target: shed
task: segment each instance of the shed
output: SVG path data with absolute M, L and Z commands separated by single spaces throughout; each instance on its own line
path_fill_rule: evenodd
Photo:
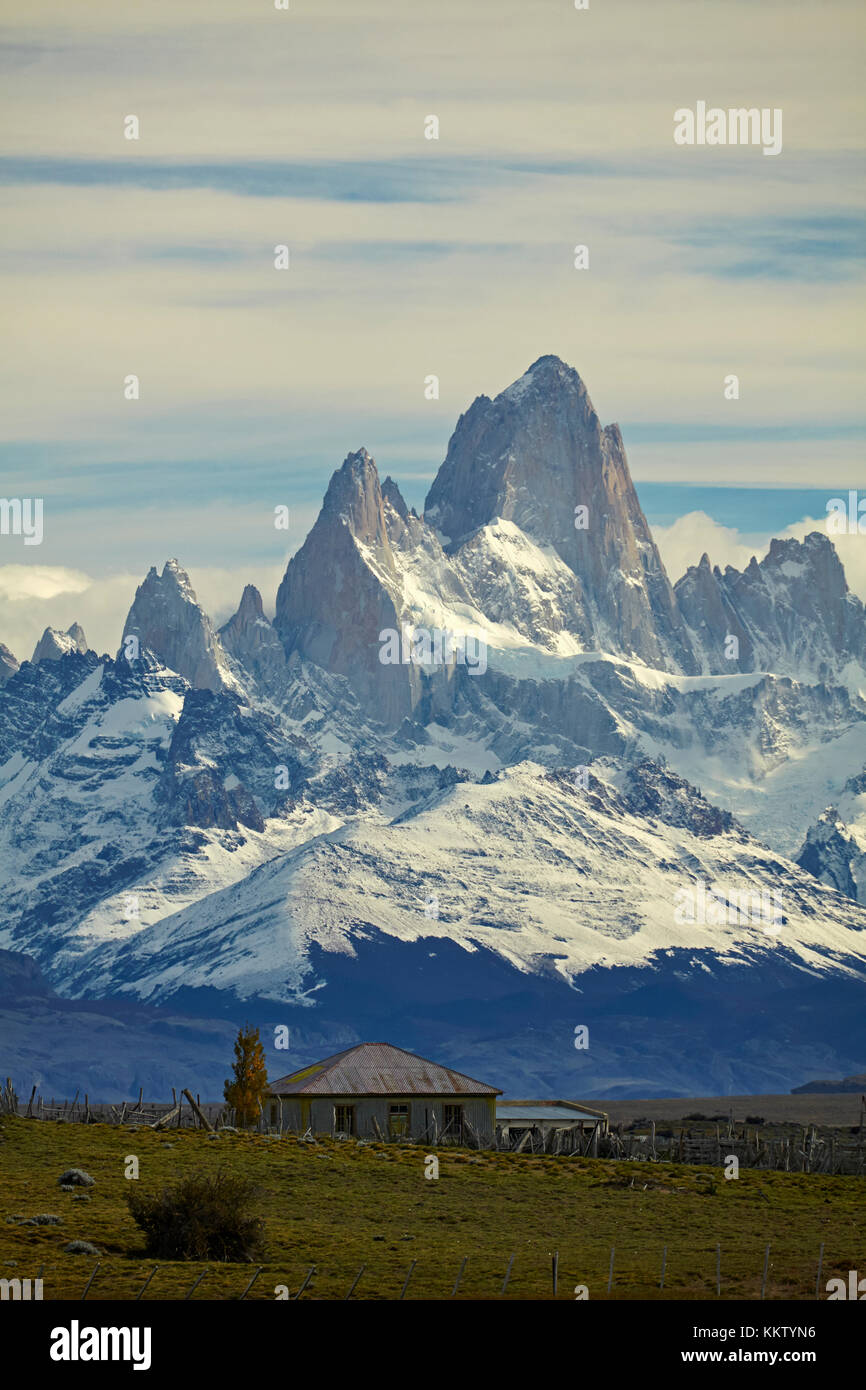
M 542 1149 L 546 1149 L 556 1132 L 560 1131 L 557 1148 L 565 1141 L 572 1151 L 578 1142 L 582 1149 L 597 1153 L 598 1138 L 608 1132 L 608 1114 L 589 1107 L 580 1102 L 561 1100 L 504 1100 L 496 1103 L 496 1118 L 497 1136 L 508 1148 L 529 1141 L 534 1149 L 536 1139 Z
M 398 1140 L 405 1137 L 417 1141 L 492 1144 L 496 1126 L 496 1098 L 502 1091 L 448 1067 L 384 1042 L 361 1043 L 268 1084 L 264 1102 L 267 1123 L 282 1130 Z

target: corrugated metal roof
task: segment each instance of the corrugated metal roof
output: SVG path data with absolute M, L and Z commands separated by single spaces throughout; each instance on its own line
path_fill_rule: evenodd
M 572 1106 L 534 1104 L 521 1105 L 497 1103 L 496 1110 L 497 1121 L 517 1122 L 522 1121 L 589 1121 L 595 1123 L 599 1116 Z
M 500 1090 L 453 1070 L 386 1043 L 377 1042 L 360 1044 L 268 1084 L 268 1093 L 276 1096 L 353 1095 L 501 1095 Z

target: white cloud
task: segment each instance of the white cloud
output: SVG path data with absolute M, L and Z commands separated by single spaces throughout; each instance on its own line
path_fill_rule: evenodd
M 62 594 L 77 594 L 86 590 L 92 581 L 84 572 L 58 567 L 33 564 L 25 565 L 8 564 L 0 567 L 0 598 L 13 602 L 31 599 L 52 599 Z
M 0 566 L 0 597 L 7 600 L 0 617 L 0 639 L 20 661 L 29 658 L 47 625 L 64 630 L 77 621 L 83 626 L 90 648 L 114 655 L 119 647 L 123 624 L 143 574 L 120 573 L 96 578 L 77 572 L 41 566 Z M 217 627 L 226 621 L 238 606 L 244 586 L 251 582 L 261 590 L 265 612 L 272 617 L 276 590 L 285 569 L 285 564 L 255 565 L 251 564 L 228 568 L 190 566 L 189 574 L 199 602 Z
M 816 531 L 826 535 L 826 518 L 806 518 L 780 531 L 758 536 L 719 524 L 704 512 L 697 511 L 682 516 L 669 526 L 654 526 L 652 530 L 670 580 L 674 584 L 691 565 L 697 565 L 702 555 L 707 554 L 712 565 L 723 570 L 728 564 L 742 572 L 754 555 L 759 561 L 766 555 L 773 535 L 801 540 L 809 533 Z M 866 603 L 866 535 L 830 536 L 843 565 L 849 589 Z
M 678 518 L 671 526 L 653 526 L 652 531 L 670 580 L 673 584 L 683 575 L 688 567 L 698 564 L 702 555 L 707 554 L 712 565 L 717 565 L 723 570 L 728 564 L 742 571 L 754 554 L 761 559 L 768 549 L 770 536 L 757 542 L 745 540 L 737 529 L 721 525 L 703 511 L 695 511 Z

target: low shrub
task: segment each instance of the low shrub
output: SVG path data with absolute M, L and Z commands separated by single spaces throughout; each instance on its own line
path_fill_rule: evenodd
M 264 1247 L 264 1224 L 250 1209 L 257 1192 L 251 1181 L 224 1173 L 211 1176 L 192 1174 L 158 1194 L 131 1192 L 127 1199 L 132 1217 L 144 1234 L 147 1254 L 165 1259 L 205 1261 L 248 1262 L 261 1255 Z

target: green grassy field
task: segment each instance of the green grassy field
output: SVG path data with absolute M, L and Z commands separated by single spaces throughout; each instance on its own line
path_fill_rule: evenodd
M 311 1264 L 317 1268 L 303 1298 L 343 1299 L 362 1263 L 367 1267 L 353 1298 L 396 1299 L 412 1259 L 417 1261 L 406 1299 L 449 1298 L 462 1258 L 469 1256 L 458 1298 L 499 1298 L 509 1257 L 515 1255 L 507 1298 L 551 1298 L 551 1251 L 559 1251 L 559 1297 L 573 1299 L 575 1284 L 587 1285 L 590 1299 L 606 1298 L 611 1245 L 616 1247 L 612 1298 L 715 1299 L 716 1245 L 720 1243 L 722 1298 L 758 1298 L 766 1245 L 771 1244 L 767 1298 L 814 1299 L 819 1245 L 825 1243 L 823 1280 L 866 1266 L 866 1179 L 742 1170 L 737 1181 L 724 1181 L 721 1170 L 707 1167 L 439 1150 L 439 1180 L 424 1179 L 425 1147 L 296 1140 L 175 1129 L 167 1134 L 4 1118 L 0 1127 L 0 1278 L 32 1278 L 43 1265 L 44 1299 L 80 1298 L 96 1258 L 62 1253 L 67 1241 L 83 1238 L 101 1249 L 100 1266 L 87 1300 L 135 1298 L 152 1266 L 126 1205 L 125 1157 L 138 1156 L 141 1187 L 155 1191 L 188 1172 L 232 1171 L 255 1180 L 267 1234 L 266 1264 L 249 1297 L 274 1299 L 277 1284 L 296 1292 Z M 254 1270 L 248 1265 L 211 1265 L 194 1299 L 237 1299 Z M 161 1264 L 143 1299 L 182 1299 L 205 1266 L 193 1263 Z M 58 1189 L 57 1180 L 66 1167 L 83 1167 L 96 1181 L 83 1202 Z M 20 1226 L 8 1217 L 58 1214 L 61 1226 Z M 664 1245 L 667 1265 L 664 1293 L 658 1287 Z

